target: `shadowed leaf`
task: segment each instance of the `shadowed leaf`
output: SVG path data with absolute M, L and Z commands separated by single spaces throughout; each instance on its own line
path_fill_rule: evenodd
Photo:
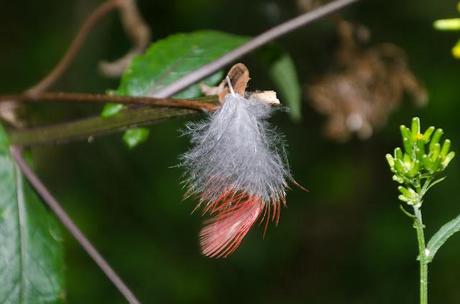
M 125 131 L 125 132 L 123 136 L 123 140 L 128 147 L 132 148 L 143 142 L 145 142 L 148 138 L 149 134 L 149 130 L 145 128 L 135 128 Z
M 428 262 L 431 262 L 439 249 L 452 235 L 460 230 L 460 215 L 455 218 L 444 225 L 436 232 L 430 240 L 427 245 L 428 252 L 427 256 Z
M 280 94 L 280 100 L 289 107 L 289 115 L 293 121 L 299 121 L 301 118 L 301 89 L 297 75 L 295 65 L 290 55 L 280 47 L 274 44 L 267 46 L 258 53 L 263 64 L 269 67 L 269 75 Z
M 301 120 L 301 91 L 294 63 L 290 55 L 284 52 L 277 60 L 275 60 L 270 68 L 270 76 L 279 90 L 282 97 L 289 108 L 289 113 L 292 120 L 297 121 Z
M 0 126 L 0 270 L 0 303 L 24 304 L 31 303 L 63 303 L 65 294 L 64 287 L 64 264 L 62 243 L 59 226 L 24 179 L 10 155 L 6 135 L 2 127 Z

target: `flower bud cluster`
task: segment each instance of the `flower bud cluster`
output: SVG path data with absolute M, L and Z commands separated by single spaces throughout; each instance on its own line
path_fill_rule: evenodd
M 450 151 L 451 143 L 450 139 L 446 139 L 441 143 L 441 138 L 444 130 L 431 127 L 421 134 L 420 119 L 417 117 L 412 119 L 411 129 L 402 124 L 401 129 L 403 144 L 403 149 L 398 147 L 394 151 L 393 155 L 387 153 L 386 158 L 388 163 L 393 174 L 393 179 L 402 185 L 398 188 L 401 193 L 399 197 L 400 200 L 410 205 L 421 204 L 423 193 L 422 189 L 423 181 L 427 182 L 425 189 L 429 188 L 429 184 L 437 174 L 445 170 L 448 165 L 455 155 L 454 151 Z

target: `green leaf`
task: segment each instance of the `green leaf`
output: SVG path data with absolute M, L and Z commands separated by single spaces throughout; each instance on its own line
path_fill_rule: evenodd
M 435 233 L 428 243 L 427 248 L 427 259 L 430 263 L 439 249 L 452 235 L 460 230 L 460 215 L 455 218 L 444 225 Z
M 124 107 L 124 105 L 120 104 L 110 103 L 106 103 L 108 104 L 105 104 L 103 109 L 101 113 L 101 115 L 103 118 L 107 118 L 112 116 L 120 112 Z
M 289 115 L 293 121 L 300 121 L 301 117 L 301 87 L 300 87 L 294 62 L 289 54 L 277 45 L 272 44 L 259 51 L 260 59 L 262 60 L 263 64 L 269 66 L 269 75 L 277 88 L 281 96 L 281 101 L 286 103 L 289 108 Z
M 126 131 L 125 132 L 123 136 L 123 140 L 128 147 L 132 149 L 133 148 L 139 144 L 144 142 L 148 139 L 149 135 L 149 130 L 145 128 L 134 128 Z
M 270 75 L 281 94 L 282 98 L 284 99 L 287 104 L 289 108 L 289 112 L 290 116 L 293 121 L 300 121 L 301 117 L 301 90 L 298 79 L 296 71 L 294 62 L 289 54 L 285 53 L 277 60 L 273 63 L 270 69 Z
M 116 93 L 118 95 L 141 96 L 154 96 L 154 93 L 202 66 L 209 63 L 245 42 L 248 38 L 215 31 L 198 31 L 185 34 L 176 34 L 154 43 L 151 46 L 144 55 L 137 56 L 133 61 L 122 77 L 121 83 Z M 199 96 L 200 92 L 198 85 L 194 85 L 192 89 L 186 89 L 175 96 L 182 98 L 191 98 Z M 205 82 L 209 85 L 213 85 L 217 84 L 222 76 L 221 73 L 220 77 L 213 75 L 207 78 Z
M 0 126 L 0 261 L 0 303 L 22 304 L 33 303 L 63 303 L 65 295 L 64 286 L 64 265 L 62 241 L 59 227 L 55 220 L 47 210 L 25 180 L 10 155 L 6 135 L 2 127 Z

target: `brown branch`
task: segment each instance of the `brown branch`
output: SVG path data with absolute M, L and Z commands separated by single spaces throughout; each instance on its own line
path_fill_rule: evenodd
M 51 194 L 29 166 L 22 156 L 21 151 L 17 146 L 11 146 L 11 154 L 21 171 L 49 208 L 54 212 L 56 216 L 64 226 L 104 273 L 110 281 L 111 281 L 130 304 L 138 304 L 140 303 L 133 293 L 91 243 L 81 231 L 61 206 L 54 196 Z
M 143 19 L 136 4 L 136 0 L 124 0 L 119 6 L 121 21 L 124 29 L 133 46 L 129 52 L 122 57 L 112 62 L 103 61 L 99 63 L 99 69 L 104 76 L 111 77 L 119 77 L 129 65 L 134 56 L 141 54 L 149 45 L 151 37 L 151 31 Z
M 82 25 L 79 31 L 72 42 L 67 51 L 56 66 L 40 81 L 25 92 L 28 94 L 33 95 L 46 90 L 54 84 L 58 80 L 71 64 L 81 48 L 87 36 L 98 22 L 119 5 L 121 0 L 108 0 L 95 9 L 92 14 L 88 17 Z
M 219 105 L 217 96 L 211 96 L 199 99 L 183 99 L 161 98 L 145 97 L 123 96 L 100 94 L 79 93 L 59 92 L 46 92 L 32 95 L 25 94 L 21 95 L 10 95 L 0 96 L 0 102 L 16 101 L 19 102 L 56 102 L 60 101 L 65 102 L 96 103 L 115 103 L 129 105 L 142 105 L 160 107 L 167 107 L 209 111 L 214 111 Z

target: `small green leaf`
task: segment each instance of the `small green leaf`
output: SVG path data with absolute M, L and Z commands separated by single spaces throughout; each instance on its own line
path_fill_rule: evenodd
M 270 76 L 274 81 L 284 99 L 289 107 L 289 113 L 292 120 L 297 121 L 301 120 L 301 91 L 298 79 L 296 70 L 295 65 L 290 55 L 286 53 L 281 57 L 274 63 L 270 69 Z
M 110 103 L 106 103 L 108 104 L 105 104 L 101 114 L 102 117 L 105 118 L 112 116 L 120 112 L 124 107 L 124 105 L 120 104 Z
M 126 130 L 123 136 L 123 140 L 127 146 L 131 149 L 135 147 L 139 144 L 144 142 L 148 139 L 149 135 L 149 130 L 145 128 L 133 128 L 133 129 Z
M 45 303 L 63 303 L 65 294 L 64 287 L 64 265 L 62 241 L 59 227 L 53 216 L 49 213 L 25 180 L 10 155 L 6 135 L 2 127 L 0 126 L 0 261 L 0 303 L 38 304 Z
M 289 115 L 293 121 L 299 121 L 301 118 L 301 90 L 295 66 L 291 56 L 280 48 L 274 45 L 273 45 L 266 48 L 262 53 L 262 59 L 266 64 L 270 66 L 269 71 L 269 75 L 272 80 L 279 91 L 281 98 L 289 106 Z
M 439 249 L 452 235 L 460 230 L 460 215 L 455 218 L 447 223 L 438 230 L 433 236 L 430 240 L 427 245 L 427 249 L 426 254 L 428 262 L 431 262 Z

